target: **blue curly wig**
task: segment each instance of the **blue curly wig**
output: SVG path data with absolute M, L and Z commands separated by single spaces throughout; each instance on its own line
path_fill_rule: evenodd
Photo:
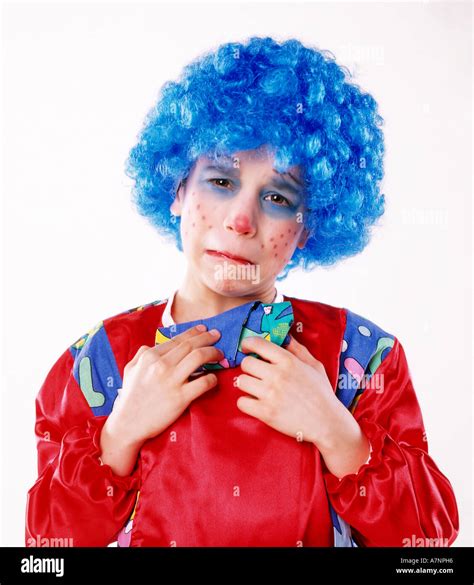
M 333 54 L 305 46 L 295 39 L 278 42 L 271 38 L 252 37 L 245 42 L 228 43 L 202 55 L 185 66 L 179 79 L 164 83 L 156 104 L 147 114 L 136 145 L 130 150 L 125 172 L 133 181 L 133 200 L 140 214 L 144 216 L 167 238 L 171 238 L 181 251 L 180 218 L 171 217 L 169 209 L 181 181 L 186 178 L 197 159 L 203 154 L 213 158 L 270 144 L 275 155 L 274 169 L 282 173 L 294 165 L 301 165 L 306 201 L 305 225 L 310 234 L 304 249 L 297 248 L 278 280 L 284 279 L 290 270 L 297 267 L 308 271 L 318 265 L 330 265 L 341 259 L 359 253 L 369 242 L 370 228 L 384 212 L 384 196 L 380 192 L 380 182 L 383 177 L 383 119 L 378 113 L 375 99 L 350 81 L 351 72 L 337 64 Z

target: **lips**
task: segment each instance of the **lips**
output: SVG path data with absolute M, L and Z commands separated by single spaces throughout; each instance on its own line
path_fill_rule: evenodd
M 246 264 L 254 264 L 250 260 L 239 256 L 237 256 L 228 252 L 212 250 L 206 250 L 206 253 L 212 256 L 225 258 L 226 259 L 239 263 Z

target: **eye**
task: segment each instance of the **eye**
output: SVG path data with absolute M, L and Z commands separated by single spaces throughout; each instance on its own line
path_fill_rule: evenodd
M 208 182 L 219 187 L 227 188 L 226 187 L 226 186 L 231 184 L 231 181 L 227 179 L 223 178 L 212 178 L 208 180 Z
M 290 202 L 283 196 L 277 193 L 273 193 L 266 196 L 265 197 L 266 200 L 268 196 L 272 198 L 271 202 L 278 203 L 278 201 L 282 201 L 284 203 L 279 206 L 283 206 L 290 207 Z

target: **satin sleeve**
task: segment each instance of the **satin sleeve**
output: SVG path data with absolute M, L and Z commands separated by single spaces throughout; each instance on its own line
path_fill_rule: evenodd
M 351 526 L 354 539 L 359 546 L 373 547 L 390 546 L 450 546 L 456 538 L 459 530 L 458 510 L 452 486 L 428 453 L 428 445 L 421 412 L 412 381 L 404 349 L 396 337 L 393 347 L 367 384 L 352 413 L 370 442 L 372 451 L 368 462 L 364 463 L 356 473 L 339 478 L 331 474 L 323 462 L 323 475 L 331 503 L 338 514 Z
M 100 433 L 108 417 L 94 415 L 73 374 L 74 359 L 67 349 L 50 370 L 36 398 L 36 417 L 35 430 L 38 460 L 38 478 L 27 494 L 25 541 L 27 546 L 106 546 L 115 540 L 117 534 L 126 522 L 135 502 L 140 482 L 140 466 L 139 459 L 129 476 L 116 475 L 110 466 L 102 463 L 100 456 Z

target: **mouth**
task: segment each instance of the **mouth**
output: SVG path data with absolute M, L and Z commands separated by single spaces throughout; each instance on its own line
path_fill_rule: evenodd
M 206 254 L 216 257 L 221 257 L 234 262 L 244 264 L 252 264 L 254 263 L 245 258 L 234 255 L 228 252 L 212 250 L 206 250 Z

